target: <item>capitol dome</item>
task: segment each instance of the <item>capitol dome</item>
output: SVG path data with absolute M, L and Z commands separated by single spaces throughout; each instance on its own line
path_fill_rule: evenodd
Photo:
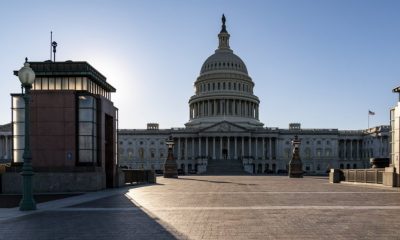
M 200 74 L 209 73 L 209 72 L 218 71 L 236 71 L 244 73 L 247 75 L 248 74 L 246 66 L 242 60 L 241 58 L 236 55 L 231 51 L 217 49 L 214 54 L 207 58 L 207 59 L 203 64 L 201 68 Z
M 222 17 L 222 27 L 220 33 L 218 34 L 219 44 L 214 54 L 207 58 L 201 67 L 200 74 L 194 84 L 195 90 L 195 94 L 189 99 L 189 111 L 190 121 L 184 125 L 193 128 L 204 128 L 223 121 L 234 123 L 240 126 L 248 128 L 256 128 L 264 126 L 259 120 L 259 98 L 253 94 L 254 83 L 249 75 L 245 64 L 240 57 L 234 54 L 229 45 L 230 36 L 226 29 L 225 21 L 226 21 L 224 14 Z

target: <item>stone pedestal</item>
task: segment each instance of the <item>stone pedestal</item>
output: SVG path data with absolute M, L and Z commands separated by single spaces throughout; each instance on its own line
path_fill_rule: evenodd
M 178 178 L 177 164 L 175 160 L 172 152 L 172 148 L 169 148 L 168 152 L 168 156 L 164 164 L 164 178 Z
M 386 166 L 385 171 L 383 174 L 383 185 L 386 186 L 394 187 L 397 186 L 397 175 L 394 167 L 387 167 Z
M 295 138 L 292 142 L 294 148 L 293 149 L 293 153 L 291 161 L 289 163 L 289 177 L 292 178 L 303 178 L 303 173 L 302 162 L 300 156 L 299 149 L 300 141 L 298 138 L 298 136 L 295 136 Z
M 342 173 L 340 169 L 331 169 L 329 175 L 329 183 L 340 183 L 341 181 L 341 179 Z

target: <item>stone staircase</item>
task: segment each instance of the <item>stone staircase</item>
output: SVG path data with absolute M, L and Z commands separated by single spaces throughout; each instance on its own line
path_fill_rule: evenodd
M 229 159 L 231 160 L 218 159 L 214 160 L 210 159 L 211 160 L 208 160 L 207 170 L 205 174 L 210 175 L 248 175 L 248 173 L 244 171 L 242 162 L 241 160 L 237 160 Z

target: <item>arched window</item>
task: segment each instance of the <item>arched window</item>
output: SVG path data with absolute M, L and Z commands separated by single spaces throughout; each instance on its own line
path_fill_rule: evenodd
M 142 161 L 144 157 L 144 150 L 145 149 L 141 148 L 139 150 L 139 156 Z

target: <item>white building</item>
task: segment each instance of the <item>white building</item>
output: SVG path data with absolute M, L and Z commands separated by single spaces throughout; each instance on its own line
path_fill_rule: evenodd
M 11 124 L 3 124 L 5 125 L 0 125 L 0 163 L 10 163 L 11 161 L 12 140 L 12 135 Z
M 252 93 L 255 85 L 248 73 L 245 63 L 231 50 L 229 43 L 230 36 L 226 29 L 224 16 L 222 21 L 222 29 L 218 35 L 219 43 L 217 50 L 203 64 L 199 75 L 194 84 L 196 93 L 189 100 L 189 121 L 185 124 L 185 128 L 173 129 L 158 129 L 158 124 L 150 124 L 147 129 L 119 130 L 119 151 L 120 163 L 121 167 L 151 169 L 162 169 L 166 156 L 167 150 L 164 141 L 171 135 L 175 140 L 174 155 L 177 159 L 178 167 L 186 172 L 190 171 L 216 173 L 222 172 L 229 173 L 236 173 L 244 170 L 251 173 L 282 172 L 287 170 L 292 151 L 291 141 L 297 134 L 301 141 L 301 154 L 304 170 L 310 173 L 324 173 L 331 168 L 362 168 L 369 167 L 369 159 L 375 157 L 389 157 L 388 145 L 389 126 L 381 126 L 365 130 L 343 131 L 336 129 L 302 129 L 299 123 L 290 124 L 289 129 L 282 129 L 267 127 L 259 120 L 259 98 Z

